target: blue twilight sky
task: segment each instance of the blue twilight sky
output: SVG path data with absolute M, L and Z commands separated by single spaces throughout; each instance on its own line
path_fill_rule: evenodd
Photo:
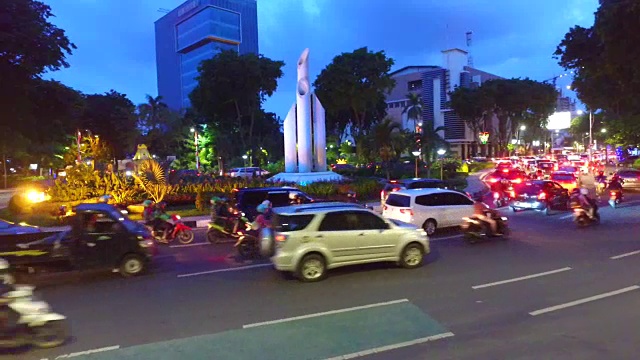
M 304 48 L 310 48 L 310 70 L 312 79 L 338 54 L 366 46 L 373 50 L 383 50 L 396 61 L 395 69 L 410 65 L 442 65 L 440 50 L 452 47 L 466 48 L 465 32 L 473 30 L 473 43 L 470 49 L 476 68 L 505 77 L 528 77 L 541 81 L 564 73 L 551 56 L 557 45 L 572 25 L 590 26 L 599 0 L 315 0 L 258 0 L 259 44 L 261 53 L 270 58 L 284 61 L 286 65 L 277 93 L 264 105 L 266 109 L 284 117 L 295 99 L 296 60 Z M 51 74 L 53 78 L 86 93 L 102 93 L 112 89 L 126 94 L 136 104 L 143 102 L 146 94 L 157 95 L 154 38 L 154 21 L 161 17 L 160 8 L 173 9 L 185 1 L 179 0 L 41 0 L 50 5 L 56 17 L 52 21 L 63 29 L 78 48 L 70 58 L 70 68 Z M 558 86 L 564 89 L 570 82 L 569 77 L 558 80 Z

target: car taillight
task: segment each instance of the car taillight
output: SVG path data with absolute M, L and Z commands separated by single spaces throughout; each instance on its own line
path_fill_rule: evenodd
M 401 190 L 401 188 L 397 187 L 394 188 L 390 191 L 393 192 Z
M 500 194 L 498 192 L 494 192 L 493 197 L 495 198 L 493 199 L 498 199 L 500 198 Z
M 557 171 L 558 169 L 558 165 L 554 165 L 554 170 Z
M 495 178 L 491 178 L 490 180 L 489 178 L 489 182 L 494 183 L 498 181 L 499 180 Z
M 517 178 L 515 179 L 511 182 L 518 184 L 522 182 L 522 179 L 521 178 Z
M 508 173 L 509 171 L 509 169 L 504 169 L 502 170 L 504 173 Z
M 409 214 L 407 215 L 413 216 L 413 211 L 410 209 L 400 209 L 400 213 L 403 214 Z
M 545 192 L 541 192 L 538 197 L 539 200 L 545 200 L 546 198 L 546 194 Z
M 279 234 L 275 236 L 275 241 L 278 242 L 285 242 L 287 239 L 288 238 L 287 235 L 281 234 Z
M 509 195 L 510 195 L 511 198 L 515 198 L 516 196 L 515 191 L 510 191 Z

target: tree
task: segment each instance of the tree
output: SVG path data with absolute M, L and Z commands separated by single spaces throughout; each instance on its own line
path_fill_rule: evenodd
M 386 105 L 385 101 L 387 93 L 393 89 L 396 81 L 389 76 L 389 72 L 395 61 L 387 57 L 384 51 L 370 52 L 366 46 L 349 53 L 343 53 L 335 57 L 329 65 L 321 71 L 314 83 L 315 92 L 326 110 L 328 132 L 338 135 L 343 134 L 346 128 L 350 126 L 351 134 L 355 137 L 367 131 L 378 121 L 382 120 L 386 114 Z
M 491 131 L 491 120 L 493 116 L 494 104 L 493 99 L 484 87 L 475 88 L 457 87 L 454 91 L 450 93 L 450 99 L 449 106 L 465 123 L 473 133 L 475 139 L 479 140 L 478 136 L 482 132 Z
M 400 125 L 396 122 L 389 118 L 386 118 L 374 126 L 370 134 L 370 140 L 369 144 L 378 149 L 378 154 L 380 158 L 385 165 L 385 168 L 387 179 L 390 179 L 390 166 L 391 162 L 399 153 L 395 147 L 397 143 L 394 139 L 394 134 L 398 134 L 401 129 Z
M 406 95 L 407 99 L 407 103 L 402 112 L 403 114 L 407 114 L 407 120 L 413 120 L 414 125 L 414 129 L 418 127 L 417 123 L 418 124 L 422 118 L 422 112 L 423 106 L 421 96 L 416 93 L 411 92 Z
M 427 177 L 431 177 L 431 169 L 432 165 L 437 158 L 437 150 L 441 148 L 448 148 L 449 146 L 448 142 L 442 137 L 440 133 L 445 131 L 445 127 L 443 126 L 434 127 L 434 123 L 431 121 L 427 121 L 422 128 L 422 135 L 421 143 L 422 147 L 421 151 L 421 155 L 427 166 Z
M 211 59 L 203 61 L 199 67 L 198 84 L 190 96 L 193 111 L 203 122 L 215 129 L 218 140 L 224 137 L 231 141 L 237 139 L 241 146 L 240 152 L 254 152 L 256 145 L 254 141 L 256 122 L 262 119 L 262 105 L 267 97 L 271 96 L 277 88 L 277 81 L 282 75 L 283 62 L 272 60 L 261 55 L 251 54 L 244 54 L 240 55 L 235 51 L 221 51 Z M 215 152 L 223 156 L 227 152 L 221 147 L 222 143 L 216 143 Z
M 171 191 L 171 185 L 167 183 L 164 170 L 160 164 L 153 160 L 145 160 L 138 168 L 137 172 L 133 174 L 135 181 L 152 200 L 157 203 L 162 201 L 167 194 Z
M 167 105 L 162 100 L 162 96 L 158 96 L 154 97 L 147 94 L 146 96 L 147 102 L 137 106 L 138 119 L 139 125 L 144 131 L 149 131 L 163 127 L 167 122 L 166 118 L 170 115 L 170 111 Z
M 137 118 L 135 112 L 136 108 L 132 102 L 123 94 L 112 90 L 104 94 L 85 95 L 86 107 L 82 116 L 81 129 L 85 129 L 90 130 L 92 134 L 100 136 L 111 148 L 111 153 L 118 159 L 124 159 L 126 155 L 132 153 L 135 149 L 135 142 L 139 135 L 139 131 L 137 127 Z
M 602 1 L 596 13 L 594 24 L 589 28 L 577 26 L 571 28 L 559 45 L 554 53 L 560 65 L 574 73 L 572 89 L 576 91 L 579 99 L 593 111 L 603 110 L 618 122 L 618 127 L 629 133 L 637 128 L 635 124 L 640 112 L 640 104 L 637 100 L 637 95 L 640 91 L 640 70 L 636 65 L 640 52 L 640 21 L 640 4 L 636 1 Z

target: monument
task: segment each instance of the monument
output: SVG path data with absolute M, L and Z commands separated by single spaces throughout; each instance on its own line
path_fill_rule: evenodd
M 341 175 L 327 170 L 326 151 L 326 140 L 325 111 L 317 97 L 312 93 L 309 78 L 309 49 L 304 49 L 297 63 L 297 78 L 296 101 L 291 108 L 283 123 L 284 141 L 284 152 L 285 172 L 277 174 L 269 180 L 276 181 L 297 183 L 302 185 L 314 182 L 327 181 L 337 181 L 342 179 Z

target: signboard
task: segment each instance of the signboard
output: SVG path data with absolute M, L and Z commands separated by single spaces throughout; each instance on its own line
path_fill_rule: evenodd
M 556 112 L 550 116 L 549 116 L 547 124 L 547 130 L 561 130 L 570 128 L 571 122 L 571 112 Z
M 482 145 L 483 143 L 483 145 L 487 144 L 488 140 L 490 135 L 489 132 L 483 132 L 479 133 L 479 139 Z
M 199 0 L 194 0 L 190 2 L 189 2 L 179 9 L 178 10 L 177 16 L 180 17 L 181 17 L 190 11 L 196 8 L 200 5 Z

